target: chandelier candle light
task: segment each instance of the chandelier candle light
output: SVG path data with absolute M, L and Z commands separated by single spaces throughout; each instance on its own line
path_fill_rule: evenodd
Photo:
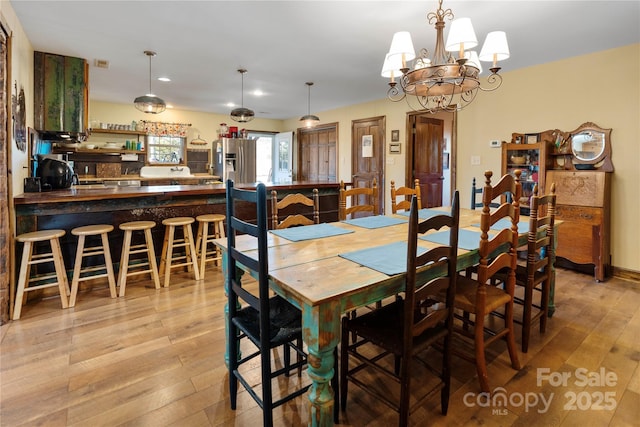
M 141 111 L 147 113 L 153 114 L 157 114 L 165 111 L 166 107 L 165 101 L 158 97 L 154 95 L 151 90 L 151 58 L 156 55 L 156 52 L 150 51 L 144 51 L 144 54 L 149 57 L 149 93 L 143 96 L 135 98 L 134 103 L 136 108 Z
M 307 82 L 305 83 L 308 87 L 308 114 L 300 118 L 300 121 L 304 123 L 305 127 L 310 128 L 314 127 L 320 120 L 318 116 L 312 115 L 310 112 L 310 94 L 311 86 L 315 83 L 311 82 Z
M 474 100 L 478 90 L 493 91 L 502 85 L 502 78 L 498 73 L 501 68 L 497 66 L 497 62 L 509 58 L 509 50 L 505 33 L 501 31 L 489 32 L 479 55 L 474 51 L 470 50 L 478 45 L 475 33 L 470 18 L 454 19 L 445 45 L 443 34 L 445 17 L 452 21 L 454 16 L 451 9 L 442 10 L 442 0 L 439 0 L 439 6 L 436 12 L 432 12 L 427 15 L 428 22 L 436 25 L 436 43 L 434 53 L 430 59 L 428 50 L 422 48 L 417 57 L 414 50 L 411 36 L 407 31 L 394 34 L 389 52 L 386 54 L 381 75 L 389 79 L 388 98 L 395 102 L 415 97 L 422 108 L 432 113 L 439 111 L 453 112 L 462 109 Z M 479 61 L 493 62 L 485 87 L 481 86 L 479 75 L 482 71 Z M 458 52 L 458 59 L 454 59 L 452 52 Z M 412 68 L 407 64 L 414 60 Z M 399 78 L 399 86 L 395 78 Z
M 236 108 L 231 111 L 230 116 L 234 121 L 242 123 L 248 122 L 253 120 L 255 114 L 253 110 L 246 108 L 245 109 L 243 105 L 244 81 L 244 74 L 248 71 L 245 69 L 238 69 L 237 71 L 241 74 L 242 78 L 242 85 L 241 106 L 240 108 Z

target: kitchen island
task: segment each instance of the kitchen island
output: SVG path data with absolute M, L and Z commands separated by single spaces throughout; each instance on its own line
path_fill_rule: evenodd
M 109 234 L 109 240 L 113 262 L 118 263 L 120 258 L 123 234 L 118 227 L 121 223 L 132 221 L 147 220 L 155 221 L 157 225 L 152 232 L 157 256 L 160 256 L 164 235 L 162 220 L 173 217 L 186 216 L 195 217 L 202 214 L 226 214 L 225 184 L 202 184 L 200 185 L 177 185 L 126 187 L 116 186 L 75 186 L 69 189 L 35 193 L 25 193 L 14 197 L 16 217 L 16 233 L 20 234 L 32 231 L 51 229 L 64 229 L 67 233 L 61 240 L 64 261 L 67 271 L 73 270 L 77 238 L 70 233 L 71 229 L 80 226 L 94 224 L 112 224 L 115 230 Z M 267 183 L 268 191 L 277 190 L 279 199 L 288 193 L 302 193 L 310 197 L 314 188 L 318 189 L 320 200 L 320 222 L 338 221 L 339 182 L 295 182 L 288 183 Z M 242 188 L 251 188 L 255 184 L 235 184 Z M 247 210 L 245 218 L 251 220 L 251 211 Z M 20 255 L 22 248 L 20 243 L 15 252 Z

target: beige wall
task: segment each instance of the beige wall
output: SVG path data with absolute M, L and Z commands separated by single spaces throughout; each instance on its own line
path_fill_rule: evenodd
M 504 62 L 504 84 L 494 93 L 479 93 L 476 101 L 458 114 L 457 138 L 457 181 L 463 207 L 468 205 L 471 177 L 481 177 L 486 169 L 500 171 L 500 150 L 488 147 L 490 139 L 509 140 L 512 132 L 535 132 L 555 128 L 569 131 L 588 121 L 613 130 L 611 138 L 615 170 L 612 193 L 612 250 L 614 266 L 640 272 L 640 227 L 636 226 L 640 213 L 640 90 L 640 43 L 629 46 L 509 72 L 509 62 Z M 351 170 L 350 146 L 352 120 L 378 116 L 386 116 L 386 139 L 389 144 L 391 129 L 399 129 L 402 152 L 406 154 L 406 114 L 410 110 L 404 102 L 393 103 L 384 98 L 387 84 L 380 78 L 380 100 L 324 112 L 315 111 L 323 123 L 339 122 L 338 179 L 350 180 Z M 0 13 L 13 31 L 12 78 L 24 86 L 27 103 L 27 126 L 33 126 L 33 50 L 13 12 L 9 2 L 0 1 Z M 199 136 L 209 142 L 215 139 L 220 122 L 231 123 L 227 115 L 175 110 L 168 110 L 150 120 L 193 124 L 189 140 Z M 90 106 L 90 120 L 126 124 L 133 120 L 150 119 L 148 115 L 139 112 L 130 104 L 113 104 L 91 101 Z M 297 130 L 299 123 L 297 117 L 283 121 L 256 119 L 247 127 L 253 130 L 276 131 Z M 27 154 L 15 151 L 12 160 L 14 194 L 22 193 L 22 179 L 26 174 Z M 385 181 L 404 182 L 405 156 L 393 156 L 394 164 L 386 164 Z M 470 166 L 470 156 L 481 156 L 481 166 Z

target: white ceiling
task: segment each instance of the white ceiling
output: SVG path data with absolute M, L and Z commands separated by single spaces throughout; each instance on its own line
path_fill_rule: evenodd
M 134 98 L 147 93 L 149 85 L 149 61 L 142 51 L 151 50 L 158 52 L 152 60 L 153 92 L 175 108 L 224 114 L 229 112 L 228 102 L 241 103 L 241 78 L 237 68 L 247 68 L 244 80 L 244 106 L 254 110 L 258 118 L 286 119 L 306 114 L 308 105 L 306 81 L 312 81 L 311 113 L 383 98 L 387 89 L 386 81 L 379 74 L 394 31 L 410 30 L 416 50 L 423 47 L 432 51 L 435 44 L 435 29 L 426 20 L 426 14 L 437 9 L 438 1 L 167 1 L 105 1 L 91 0 L 59 1 L 9 0 L 35 50 L 84 58 L 89 61 L 90 99 L 118 103 L 132 103 Z M 445 0 L 442 7 L 451 9 L 456 17 L 468 16 L 472 19 L 479 43 L 492 30 L 506 30 L 512 57 L 501 63 L 503 72 L 602 50 L 640 42 L 640 0 L 616 1 L 463 1 Z M 110 61 L 108 69 L 95 68 L 95 59 Z M 173 80 L 165 84 L 154 79 L 166 75 Z M 265 96 L 255 97 L 250 91 L 261 89 Z M 607 73 L 615 75 L 615 65 Z M 446 37 L 450 24 L 447 20 Z

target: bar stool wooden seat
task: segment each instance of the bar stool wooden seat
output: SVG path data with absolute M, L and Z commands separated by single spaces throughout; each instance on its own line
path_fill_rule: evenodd
M 24 243 L 22 259 L 18 281 L 17 290 L 12 320 L 17 320 L 20 318 L 24 295 L 27 292 L 50 287 L 58 286 L 62 307 L 67 309 L 68 305 L 69 286 L 65 267 L 60 245 L 59 238 L 66 234 L 65 230 L 55 229 L 50 230 L 44 230 L 26 233 L 17 236 L 16 241 Z M 54 266 L 55 272 L 31 277 L 31 266 L 40 264 L 47 263 L 52 262 Z M 45 252 L 38 254 L 34 254 L 34 244 L 39 242 L 48 242 L 50 246 L 50 252 Z M 55 282 L 50 280 L 55 278 Z M 31 287 L 30 283 L 35 283 Z
M 119 296 L 123 297 L 125 293 L 127 277 L 141 274 L 150 273 L 155 285 L 156 290 L 160 288 L 160 283 L 151 230 L 157 224 L 153 221 L 134 221 L 120 224 L 119 229 L 124 231 L 124 237 L 118 278 Z M 131 245 L 134 231 L 144 231 L 145 243 L 141 244 Z M 137 256 L 131 264 L 130 256 L 142 253 L 146 253 L 146 260 Z
M 204 214 L 196 217 L 198 224 L 198 228 L 195 246 L 199 253 L 200 271 L 200 278 L 204 279 L 205 275 L 206 262 L 215 262 L 216 265 L 221 265 L 222 255 L 221 250 L 212 243 L 216 239 L 225 237 L 224 226 L 225 215 L 219 214 Z M 213 249 L 209 250 L 209 244 L 213 245 Z
M 69 305 L 70 308 L 75 306 L 79 283 L 84 281 L 107 277 L 108 281 L 111 298 L 116 298 L 116 283 L 108 239 L 108 233 L 113 231 L 114 227 L 109 224 L 97 224 L 78 227 L 71 230 L 72 234 L 79 237 L 76 253 Z M 104 261 L 104 265 L 88 266 L 82 269 L 82 262 L 84 257 L 96 256 L 102 254 Z M 86 236 L 100 236 L 102 245 L 85 246 Z M 101 272 L 94 275 L 95 272 Z
M 169 287 L 170 273 L 172 268 L 182 267 L 186 266 L 188 271 L 193 271 L 195 280 L 200 280 L 200 277 L 197 260 L 197 255 L 191 226 L 195 220 L 191 217 L 176 217 L 163 220 L 162 223 L 166 226 L 161 258 L 160 269 L 160 274 L 164 276 L 164 287 Z M 175 238 L 175 230 L 180 227 L 182 228 L 182 237 Z M 184 248 L 184 253 L 180 253 L 174 256 L 174 249 Z

